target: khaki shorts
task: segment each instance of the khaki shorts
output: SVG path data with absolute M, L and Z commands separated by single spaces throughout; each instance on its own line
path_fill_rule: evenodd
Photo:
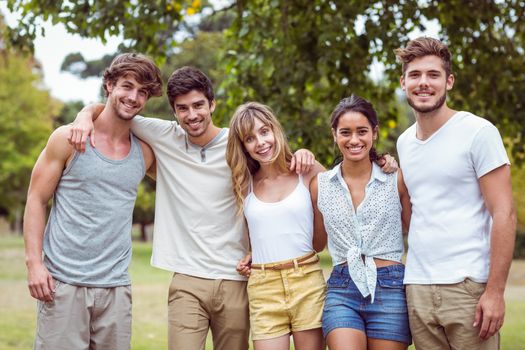
M 55 281 L 56 288 L 54 301 L 50 302 L 38 301 L 37 329 L 34 349 L 70 350 L 75 349 L 110 350 L 130 349 L 132 314 L 132 303 L 131 286 L 124 286 L 107 288 L 80 287 L 67 284 L 59 281 Z
M 211 330 L 214 350 L 247 350 L 249 338 L 248 299 L 246 293 L 246 281 L 240 281 L 217 279 L 205 279 L 183 274 L 175 273 L 170 286 L 168 300 L 168 349 L 173 350 L 204 350 L 207 334 Z
M 499 349 L 499 332 L 484 342 L 479 339 L 479 327 L 473 327 L 476 306 L 485 289 L 485 284 L 475 282 L 469 279 L 463 281 L 455 284 L 422 285 L 412 284 L 406 285 L 406 290 L 410 327 L 415 347 L 419 349 L 444 349 L 495 350 Z
M 292 332 L 313 329 L 321 327 L 322 313 L 326 291 L 326 285 L 319 262 L 282 270 L 260 269 L 252 269 L 247 288 L 250 312 L 250 320 L 253 340 L 261 340 L 275 338 Z M 288 261 L 274 263 L 279 265 Z M 317 259 L 316 255 L 311 259 Z M 270 266 L 275 264 L 266 264 Z

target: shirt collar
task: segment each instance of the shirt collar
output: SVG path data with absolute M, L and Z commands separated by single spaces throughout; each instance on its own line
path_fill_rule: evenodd
M 376 180 L 383 182 L 387 181 L 387 176 L 375 162 L 372 162 L 372 170 L 371 177 L 369 183 L 369 184 Z M 332 169 L 328 171 L 328 176 L 330 180 L 332 180 L 338 177 L 338 176 L 342 178 L 341 169 L 341 164 L 343 163 L 339 163 Z

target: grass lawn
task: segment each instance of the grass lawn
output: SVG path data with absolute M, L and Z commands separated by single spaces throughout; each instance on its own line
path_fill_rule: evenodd
M 5 350 L 31 349 L 33 341 L 36 317 L 36 302 L 30 297 L 26 284 L 26 271 L 24 262 L 23 243 L 21 237 L 3 234 L 0 235 L 0 349 Z M 133 259 L 131 267 L 131 273 L 133 281 L 133 326 L 132 349 L 136 350 L 157 349 L 167 349 L 167 309 L 166 304 L 168 287 L 171 279 L 171 273 L 153 268 L 149 264 L 151 245 L 146 243 L 135 242 L 133 248 Z M 525 261 L 514 261 L 509 282 L 513 284 L 508 288 L 506 321 L 502 331 L 502 350 L 525 350 L 525 277 Z M 329 267 L 329 257 L 323 253 L 322 263 L 325 267 Z M 207 349 L 213 349 L 208 341 Z

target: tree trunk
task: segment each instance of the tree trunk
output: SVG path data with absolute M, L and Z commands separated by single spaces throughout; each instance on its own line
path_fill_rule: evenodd
M 141 234 L 140 236 L 140 240 L 144 242 L 148 242 L 147 241 L 146 224 L 144 223 L 140 223 L 140 230 Z

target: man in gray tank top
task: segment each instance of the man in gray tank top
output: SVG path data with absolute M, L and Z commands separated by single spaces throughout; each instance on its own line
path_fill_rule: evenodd
M 131 292 L 128 268 L 131 257 L 131 233 L 132 216 L 138 185 L 146 172 L 153 177 L 155 160 L 151 148 L 130 133 L 131 121 L 142 109 L 150 96 L 161 96 L 162 82 L 159 69 L 148 57 L 135 54 L 123 54 L 116 57 L 104 74 L 104 87 L 108 101 L 95 124 L 97 148 L 93 148 L 88 141 L 84 154 L 75 152 L 68 140 L 70 126 L 63 126 L 54 131 L 33 169 L 24 218 L 24 234 L 29 293 L 38 300 L 38 316 L 35 349 L 129 349 L 131 334 Z M 53 204 L 46 227 L 46 208 L 51 197 Z

